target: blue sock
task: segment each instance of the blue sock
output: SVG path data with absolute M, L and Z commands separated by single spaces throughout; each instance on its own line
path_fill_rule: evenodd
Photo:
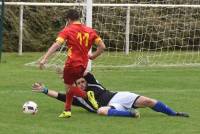
M 108 116 L 119 116 L 132 117 L 133 115 L 134 114 L 128 111 L 121 111 L 114 109 L 109 109 L 108 112 Z
M 174 111 L 166 105 L 163 103 L 159 101 L 154 105 L 156 106 L 152 107 L 153 110 L 157 112 L 161 112 L 168 115 L 173 116 L 177 115 L 176 114 L 176 112 Z

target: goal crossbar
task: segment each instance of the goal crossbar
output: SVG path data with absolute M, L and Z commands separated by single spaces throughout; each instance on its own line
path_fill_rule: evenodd
M 49 3 L 35 2 L 5 2 L 5 5 L 9 5 L 12 6 L 16 5 L 21 6 L 21 5 L 26 6 L 84 6 L 87 4 L 83 3 Z
M 200 8 L 200 5 L 191 5 L 175 4 L 107 4 L 93 3 L 92 6 L 99 7 L 170 7 L 174 8 L 174 7 L 178 8 L 183 7 Z M 50 3 L 36 2 L 5 2 L 5 5 L 15 5 L 32 6 L 86 6 L 86 4 L 84 3 L 52 3 L 48 2 Z

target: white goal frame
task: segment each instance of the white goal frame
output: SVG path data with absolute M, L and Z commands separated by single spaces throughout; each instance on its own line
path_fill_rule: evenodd
M 186 5 L 180 4 L 175 5 L 171 4 L 102 4 L 92 3 L 92 0 L 87 0 L 87 2 L 85 3 L 47 3 L 29 2 L 5 2 L 5 5 L 8 6 L 20 6 L 20 15 L 19 32 L 19 44 L 18 54 L 21 55 L 22 55 L 23 49 L 22 51 L 23 41 L 22 43 L 23 35 L 23 10 L 24 6 L 63 6 L 87 6 L 86 17 L 86 25 L 92 27 L 92 8 L 95 7 L 125 7 L 127 8 L 126 23 L 126 48 L 125 53 L 128 54 L 129 52 L 129 31 L 130 13 L 130 8 L 135 7 L 166 7 L 170 8 L 179 7 L 185 7 L 200 8 L 200 5 Z
M 8 6 L 20 6 L 20 16 L 19 31 L 19 40 L 18 47 L 19 45 L 18 54 L 21 55 L 22 55 L 23 51 L 23 41 L 22 43 L 23 37 L 23 10 L 24 6 L 63 6 L 73 6 L 71 7 L 78 6 L 86 6 L 86 25 L 92 27 L 92 8 L 95 7 L 123 7 L 127 9 L 126 16 L 126 22 L 125 41 L 125 48 L 124 52 L 127 56 L 129 53 L 129 36 L 130 30 L 129 32 L 130 26 L 130 9 L 134 7 L 152 7 L 157 8 L 161 7 L 174 8 L 182 8 L 180 7 L 186 8 L 190 8 L 188 7 L 195 8 L 200 8 L 200 5 L 192 5 L 174 4 L 111 4 L 97 3 L 93 3 L 92 0 L 84 0 L 87 2 L 83 3 L 49 3 L 31 2 L 5 2 L 5 5 Z M 91 69 L 91 64 L 90 66 Z M 92 63 L 88 63 L 90 64 Z

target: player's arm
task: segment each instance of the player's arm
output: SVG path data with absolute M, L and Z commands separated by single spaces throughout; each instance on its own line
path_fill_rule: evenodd
M 54 98 L 60 101 L 65 102 L 66 100 L 66 94 L 57 92 L 58 91 L 51 90 L 45 87 L 44 84 L 36 82 L 36 84 L 35 82 L 32 86 L 32 91 L 35 92 L 39 93 L 43 93 L 50 97 Z M 75 97 L 73 97 L 73 100 L 72 105 L 84 108 L 85 109 L 90 112 L 95 112 L 95 111 L 89 108 L 80 101 Z
M 100 55 L 102 54 L 100 53 L 104 53 L 103 52 L 106 47 L 104 43 L 101 39 L 102 38 L 98 37 L 95 39 L 95 43 L 97 46 L 97 50 L 90 55 L 89 54 L 89 59 L 93 60 Z
M 43 93 L 53 98 L 57 98 L 59 93 L 57 91 L 51 90 L 50 90 L 46 87 L 45 86 L 43 83 L 37 82 L 33 84 L 32 87 L 32 91 L 35 92 L 39 93 Z
M 56 43 L 55 41 L 50 48 L 48 50 L 41 60 L 40 59 L 39 66 L 41 70 L 44 66 L 44 65 L 47 61 L 50 56 L 59 48 L 61 48 L 59 47 L 63 44 L 64 40 L 63 38 L 59 37 L 56 39 Z

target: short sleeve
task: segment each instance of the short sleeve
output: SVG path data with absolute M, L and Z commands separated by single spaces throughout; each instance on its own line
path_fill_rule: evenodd
M 94 40 L 94 42 L 97 46 L 101 40 L 102 42 L 102 40 L 99 36 L 95 38 L 97 39 Z
M 60 37 L 57 37 L 56 40 L 56 42 L 59 42 L 59 44 L 63 44 L 65 42 L 64 38 Z
M 56 37 L 56 42 L 59 42 L 60 44 L 64 43 L 67 39 L 67 34 L 68 36 L 67 31 L 67 29 L 65 28 L 59 32 L 57 38 Z
M 95 30 L 93 32 L 93 43 L 97 45 L 99 44 L 99 41 L 103 41 L 102 40 Z

